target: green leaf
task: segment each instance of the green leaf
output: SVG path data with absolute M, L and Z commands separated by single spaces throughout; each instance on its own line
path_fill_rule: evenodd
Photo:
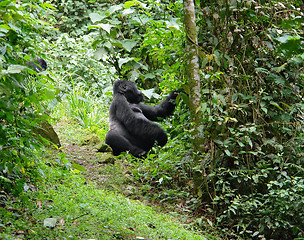
M 133 6 L 137 5 L 141 7 L 146 9 L 147 7 L 147 5 L 139 1 L 135 1 L 137 0 L 133 1 L 128 1 L 124 3 L 124 8 L 127 9 Z
M 101 28 L 106 31 L 110 34 L 110 31 L 113 26 L 109 24 L 103 24 L 101 23 L 97 25 L 91 25 L 87 28 L 90 30 L 94 28 Z
M 101 15 L 97 13 L 90 13 L 89 16 L 92 22 L 94 23 L 98 22 L 102 20 L 106 17 L 105 15 Z
M 180 30 L 180 25 L 176 22 L 180 19 L 176 18 L 171 18 L 170 21 L 166 21 L 167 28 L 168 27 L 172 27 L 178 29 L 176 30 Z
M 135 1 L 128 1 L 124 3 L 124 8 L 127 9 L 135 5 L 136 5 Z
M 200 199 L 203 195 L 203 192 L 201 188 L 199 188 L 199 190 L 197 194 Z
M 0 25 L 0 31 L 6 33 L 10 31 L 8 30 L 12 29 L 7 25 Z
M 255 69 L 257 73 L 263 73 L 268 74 L 269 72 L 267 69 L 263 68 L 257 68 Z
M 147 73 L 149 74 L 145 74 L 144 77 L 146 79 L 151 79 L 155 78 L 155 75 L 151 73 Z
M 285 35 L 277 38 L 275 39 L 282 43 L 285 43 L 289 40 L 293 38 L 293 36 L 289 35 Z
M 55 10 L 57 9 L 52 5 L 49 3 L 44 3 L 41 5 L 43 8 L 47 8 Z
M 205 113 L 205 112 L 207 108 L 207 103 L 205 102 L 204 101 L 201 105 L 201 110 L 202 114 Z
M 3 70 L 2 73 L 7 74 L 21 73 L 26 67 L 21 65 L 10 65 L 7 70 Z
M 225 149 L 224 152 L 225 152 L 227 156 L 231 156 L 231 152 L 227 149 Z
M 110 33 L 110 31 L 112 27 L 112 25 L 108 24 L 104 24 L 100 23 L 99 25 L 98 23 L 98 26 L 109 33 Z
M 203 68 L 206 66 L 209 61 L 209 56 L 205 56 L 207 57 L 204 57 L 202 63 L 201 64 Z
M 120 58 L 118 61 L 118 62 L 120 69 L 122 65 L 128 62 L 133 60 L 133 58 Z
M 0 7 L 8 6 L 12 1 L 10 0 L 6 0 L 8 1 L 4 1 L 0 2 Z
M 149 99 L 151 99 L 153 97 L 155 89 L 153 87 L 152 89 L 142 90 L 140 91 Z
M 48 227 L 53 228 L 55 227 L 57 223 L 57 219 L 55 218 L 47 218 L 45 219 L 44 220 L 44 227 Z
M 271 101 L 270 104 L 274 106 L 283 111 L 283 110 L 279 105 L 279 104 L 273 101 Z
M 44 94 L 44 99 L 47 100 L 54 99 L 56 97 L 53 91 L 48 90 L 48 92 L 47 90 Z
M 256 184 L 257 182 L 258 184 L 258 176 L 257 175 L 253 175 L 252 178 Z
M 8 95 L 12 93 L 10 92 L 14 90 L 12 90 L 7 86 L 3 83 L 0 83 L 0 95 L 4 96 L 2 95 L 5 95 L 3 94 Z
M 123 10 L 123 15 L 125 16 L 131 14 L 135 12 L 135 10 L 128 8 L 130 9 L 127 9 Z
M 214 57 L 214 59 L 218 66 L 221 66 L 220 59 L 220 53 L 217 51 L 215 51 L 213 55 Z
M 87 171 L 84 167 L 78 164 L 74 163 L 72 163 L 71 166 L 76 169 L 80 171 Z
M 2 180 L 6 182 L 11 182 L 11 180 L 3 176 L 0 176 L 0 180 Z
M 122 45 L 123 48 L 129 52 L 131 52 L 132 49 L 136 46 L 137 42 L 137 41 L 132 40 L 128 39 L 121 41 L 119 41 Z
M 115 5 L 111 6 L 106 12 L 106 16 L 107 14 L 108 16 L 117 11 L 122 9 L 124 7 L 121 5 Z
M 15 25 L 11 23 L 7 24 L 9 25 L 9 27 L 19 33 L 21 33 L 21 29 Z
M 288 64 L 286 63 L 282 64 L 281 66 L 277 67 L 273 67 L 272 70 L 273 71 L 274 71 L 278 73 L 284 70 L 286 69 L 284 68 L 286 68 Z
M 96 60 L 104 59 L 107 55 L 107 51 L 103 48 L 99 48 L 94 52 L 94 56 Z

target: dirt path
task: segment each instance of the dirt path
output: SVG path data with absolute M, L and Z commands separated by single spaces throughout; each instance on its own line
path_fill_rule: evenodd
M 74 143 L 63 143 L 61 148 L 62 150 L 66 155 L 66 159 L 70 161 L 70 162 L 74 162 L 84 167 L 84 168 L 88 171 L 83 173 L 87 178 L 100 184 L 104 184 L 110 177 L 110 175 L 106 175 L 100 174 L 104 168 L 105 168 L 108 163 L 103 163 L 104 161 L 104 155 L 106 155 L 102 153 L 98 153 L 95 149 L 92 149 L 88 146 L 80 146 Z
M 66 154 L 66 158 L 69 162 L 78 164 L 84 167 L 88 172 L 81 172 L 86 178 L 94 182 L 99 186 L 104 189 L 117 192 L 122 194 L 127 197 L 134 199 L 140 200 L 147 203 L 146 199 L 142 198 L 140 187 L 130 172 L 128 163 L 120 159 L 115 158 L 112 154 L 106 152 L 104 153 L 97 152 L 97 150 L 87 145 L 83 146 L 80 146 L 74 143 L 62 143 L 61 151 Z M 156 203 L 149 202 L 149 205 L 155 205 Z

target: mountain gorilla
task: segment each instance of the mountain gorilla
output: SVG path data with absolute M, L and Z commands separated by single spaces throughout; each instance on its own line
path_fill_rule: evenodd
M 47 64 L 45 60 L 41 58 L 38 58 L 40 59 L 36 59 L 33 63 L 33 61 L 28 62 L 27 64 L 28 66 L 34 68 L 32 69 L 38 73 L 42 71 L 45 71 L 47 68 Z
M 159 146 L 164 146 L 167 142 L 167 136 L 164 130 L 158 125 L 152 122 L 168 116 L 172 114 L 175 107 L 175 100 L 179 92 L 180 91 L 173 91 L 158 105 L 152 106 L 141 103 L 143 100 L 143 95 L 137 88 L 135 83 L 128 81 L 118 80 L 114 82 L 113 89 L 113 100 L 110 106 L 109 113 L 109 130 L 106 135 L 105 142 L 107 144 L 112 148 L 114 155 L 118 155 L 122 152 L 129 151 L 134 157 L 142 157 L 151 149 L 156 140 Z

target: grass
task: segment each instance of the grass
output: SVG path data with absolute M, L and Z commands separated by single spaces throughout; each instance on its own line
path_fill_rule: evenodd
M 78 175 L 67 170 L 58 164 L 51 161 L 41 166 L 46 178 L 38 184 L 38 190 L 33 186 L 19 198 L 14 198 L 7 196 L 3 196 L 1 203 L 0 237 L 2 239 L 104 239 L 207 239 L 200 234 L 184 229 L 183 225 L 174 217 L 161 213 L 156 209 L 145 205 L 138 201 L 128 199 L 121 195 L 98 188 L 95 183 L 85 179 L 82 175 Z M 52 228 L 44 226 L 44 220 L 48 218 L 55 218 L 57 221 L 56 227 Z

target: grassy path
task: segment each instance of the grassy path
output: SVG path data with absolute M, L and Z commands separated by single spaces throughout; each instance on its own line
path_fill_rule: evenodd
M 185 229 L 184 225 L 175 217 L 160 212 L 160 210 L 146 205 L 136 200 L 131 200 L 120 194 L 106 189 L 115 189 L 114 183 L 125 184 L 127 178 L 120 178 L 119 175 L 127 174 L 121 168 L 114 170 L 118 164 L 104 163 L 103 154 L 94 152 L 90 149 L 73 144 L 63 143 L 62 153 L 55 155 L 41 157 L 45 158 L 41 167 L 45 177 L 37 187 L 29 185 L 29 190 L 19 199 L 6 196 L 1 211 L 0 239 L 120 239 L 207 239 L 203 235 Z M 88 171 L 83 175 L 79 173 L 75 174 L 58 163 L 67 159 L 72 163 L 76 163 L 85 167 Z

